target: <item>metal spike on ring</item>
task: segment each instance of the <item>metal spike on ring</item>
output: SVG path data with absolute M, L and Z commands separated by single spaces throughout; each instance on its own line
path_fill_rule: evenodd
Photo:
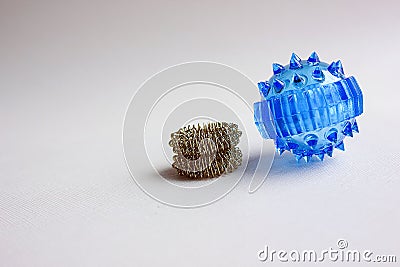
M 195 179 L 204 178 L 211 178 L 218 177 L 225 173 L 229 173 L 240 167 L 242 160 L 242 151 L 237 147 L 242 132 L 238 129 L 238 125 L 233 123 L 221 122 L 213 122 L 200 126 L 198 123 L 197 128 L 195 125 L 184 127 L 171 134 L 171 139 L 169 143 L 175 154 L 173 158 L 174 161 L 172 167 L 176 169 L 179 175 Z

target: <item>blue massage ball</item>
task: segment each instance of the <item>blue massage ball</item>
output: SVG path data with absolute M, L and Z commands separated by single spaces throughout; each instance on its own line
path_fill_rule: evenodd
M 363 113 L 363 96 L 360 88 L 354 76 L 345 77 L 341 60 L 328 64 L 320 61 L 318 56 L 314 51 L 307 60 L 302 60 L 293 52 L 289 64 L 285 66 L 276 63 L 272 64 L 273 76 L 267 81 L 258 82 L 258 86 L 262 101 L 254 103 L 254 117 L 255 123 L 262 137 L 266 139 L 274 139 L 277 150 L 281 155 L 285 150 L 293 153 L 299 162 L 303 157 L 307 163 L 315 155 L 322 161 L 325 155 L 332 157 L 333 150 L 337 148 L 344 151 L 344 139 L 348 136 L 353 137 L 354 132 L 359 132 L 356 117 Z

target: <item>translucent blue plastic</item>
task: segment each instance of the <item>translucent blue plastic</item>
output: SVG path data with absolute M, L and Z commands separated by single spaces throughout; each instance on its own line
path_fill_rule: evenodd
M 274 138 L 278 152 L 291 151 L 299 162 L 303 158 L 308 162 L 314 154 L 323 161 L 325 155 L 331 156 L 335 147 L 344 151 L 344 140 L 347 135 L 353 137 L 353 132 L 358 132 L 358 126 L 355 118 L 363 113 L 363 98 L 361 90 L 354 77 L 345 77 L 341 60 L 328 64 L 320 61 L 318 56 L 314 51 L 307 60 L 301 60 L 297 55 L 293 53 L 289 64 L 285 66 L 276 63 L 272 65 L 274 75 L 267 81 L 258 83 L 262 101 L 254 103 L 254 117 L 256 126 L 263 138 Z

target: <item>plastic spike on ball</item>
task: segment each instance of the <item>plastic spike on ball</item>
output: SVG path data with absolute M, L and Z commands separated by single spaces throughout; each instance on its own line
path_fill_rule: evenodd
M 318 53 L 314 52 L 305 60 L 301 60 L 299 56 L 293 53 L 287 66 L 276 63 L 273 64 L 273 76 L 267 81 L 258 83 L 262 101 L 254 103 L 254 115 L 255 123 L 262 137 L 266 139 L 274 139 L 277 150 L 281 155 L 284 151 L 292 152 L 298 162 L 303 159 L 308 163 L 314 155 L 322 161 L 327 156 L 332 157 L 334 149 L 345 150 L 344 141 L 345 137 L 353 137 L 353 134 L 360 132 L 355 118 L 363 113 L 363 96 L 360 88 L 356 80 L 353 76 L 346 77 L 341 60 L 330 63 L 321 62 Z

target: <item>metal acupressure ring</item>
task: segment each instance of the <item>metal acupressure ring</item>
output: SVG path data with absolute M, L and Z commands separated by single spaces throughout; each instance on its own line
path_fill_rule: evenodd
M 225 173 L 232 172 L 240 166 L 242 161 L 242 151 L 237 147 L 242 132 L 238 129 L 238 125 L 233 123 L 221 122 L 213 122 L 207 124 L 186 126 L 171 134 L 171 139 L 168 144 L 173 148 L 174 154 L 172 167 L 176 169 L 179 175 L 188 177 L 193 179 L 210 178 L 218 177 Z

